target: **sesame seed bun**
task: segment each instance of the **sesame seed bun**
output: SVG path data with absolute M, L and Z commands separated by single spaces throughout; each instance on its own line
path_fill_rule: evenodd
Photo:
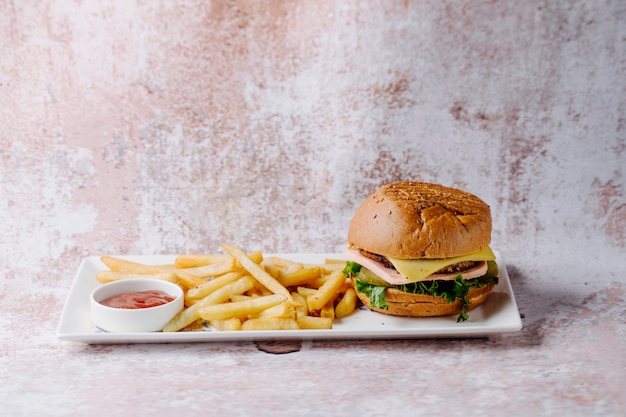
M 489 245 L 491 237 L 492 223 L 490 208 L 486 203 L 474 195 L 464 191 L 435 184 L 419 182 L 398 182 L 385 185 L 369 196 L 357 210 L 350 224 L 348 234 L 348 245 L 373 253 L 402 259 L 445 258 L 464 255 L 478 251 Z

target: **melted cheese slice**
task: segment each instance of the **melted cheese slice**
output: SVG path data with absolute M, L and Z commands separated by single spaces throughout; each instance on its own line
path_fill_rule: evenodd
M 427 277 L 447 266 L 466 261 L 494 261 L 496 258 L 492 250 L 488 246 L 480 251 L 466 255 L 456 257 L 441 259 L 424 259 L 408 260 L 388 257 L 389 261 L 393 264 L 397 271 L 410 282 L 422 281 Z

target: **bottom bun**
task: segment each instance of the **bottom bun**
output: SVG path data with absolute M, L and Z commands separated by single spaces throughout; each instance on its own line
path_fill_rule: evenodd
M 427 295 L 409 293 L 393 288 L 388 288 L 385 292 L 385 297 L 388 305 L 388 309 L 384 309 L 371 306 L 369 297 L 365 294 L 357 292 L 357 295 L 364 305 L 371 310 L 384 314 L 399 316 L 424 317 L 444 316 L 446 315 L 459 314 L 463 311 L 461 299 L 449 304 L 444 298 Z M 483 287 L 471 289 L 468 295 L 470 303 L 467 311 L 474 309 L 483 303 L 495 286 L 495 284 L 490 284 Z

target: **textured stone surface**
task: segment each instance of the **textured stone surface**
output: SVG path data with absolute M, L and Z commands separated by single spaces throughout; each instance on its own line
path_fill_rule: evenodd
M 135 415 L 146 408 L 160 414 L 211 415 L 228 409 L 230 415 L 255 415 L 262 409 L 278 417 L 313 409 L 324 415 L 437 414 L 464 415 L 623 415 L 626 386 L 625 258 L 626 246 L 626 6 L 620 1 L 316 1 L 23 1 L 0 0 L 0 329 L 0 401 L 9 415 L 111 415 L 110 406 L 119 402 L 115 415 Z M 217 250 L 220 241 L 269 252 L 329 252 L 342 250 L 352 212 L 371 191 L 394 179 L 431 181 L 466 189 L 490 203 L 494 220 L 493 245 L 506 260 L 525 325 L 520 333 L 481 340 L 310 342 L 282 346 L 246 344 L 86 346 L 55 341 L 55 329 L 71 282 L 82 256 L 104 254 L 160 254 Z

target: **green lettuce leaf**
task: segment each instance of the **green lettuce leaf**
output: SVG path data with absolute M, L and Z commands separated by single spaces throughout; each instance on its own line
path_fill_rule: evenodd
M 388 309 L 388 305 L 386 301 L 385 295 L 386 287 L 381 286 L 377 286 L 365 283 L 357 279 L 355 282 L 355 288 L 357 292 L 361 292 L 369 297 L 371 306 L 378 308 Z
M 360 264 L 351 261 L 347 261 L 345 266 L 343 270 L 343 275 L 347 278 L 352 278 L 350 277 L 359 273 L 362 267 Z

